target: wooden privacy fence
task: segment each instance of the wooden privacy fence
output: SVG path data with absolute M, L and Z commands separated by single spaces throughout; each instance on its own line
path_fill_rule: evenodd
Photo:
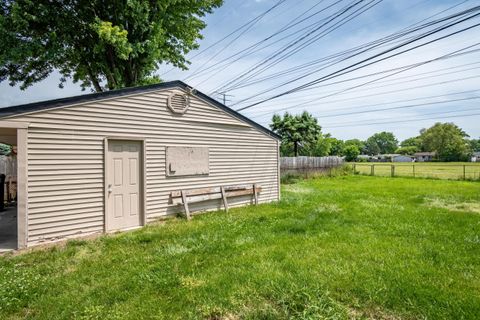
M 280 157 L 280 167 L 282 171 L 310 171 L 326 169 L 332 168 L 340 166 L 344 164 L 343 158 L 335 156 L 321 157 L 315 157 L 302 156 L 298 157 Z

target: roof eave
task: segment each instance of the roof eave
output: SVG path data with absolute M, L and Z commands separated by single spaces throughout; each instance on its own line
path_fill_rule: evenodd
M 281 141 L 281 137 L 272 131 L 232 109 L 203 93 L 193 88 L 182 81 L 177 80 L 175 81 L 165 82 L 151 85 L 113 90 L 104 92 L 87 94 L 64 98 L 50 100 L 0 108 L 0 118 L 5 118 L 23 114 L 35 112 L 72 105 L 124 96 L 134 94 L 178 87 L 187 90 L 194 89 L 191 94 L 196 95 L 233 116 L 251 125 L 257 129 L 265 133 L 269 136 Z

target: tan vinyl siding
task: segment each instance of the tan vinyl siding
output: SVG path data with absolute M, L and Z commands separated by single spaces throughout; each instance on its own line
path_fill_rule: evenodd
M 169 195 L 171 191 L 200 187 L 254 183 L 261 185 L 263 189 L 259 199 L 261 203 L 276 200 L 279 196 L 278 148 L 276 140 L 265 133 L 194 96 L 190 97 L 190 107 L 185 115 L 173 115 L 166 106 L 167 96 L 177 89 L 132 95 L 43 111 L 14 117 L 16 121 L 29 121 L 28 136 L 28 240 L 30 245 L 46 240 L 94 232 L 102 232 L 104 228 L 104 139 L 110 136 L 141 138 L 145 140 L 146 173 L 145 178 L 146 213 L 148 222 L 181 211 L 181 207 L 169 205 Z M 209 146 L 210 171 L 209 176 L 165 177 L 165 146 Z M 192 210 L 208 210 L 222 208 L 220 199 L 191 205 Z M 251 203 L 251 197 L 231 198 L 231 206 Z

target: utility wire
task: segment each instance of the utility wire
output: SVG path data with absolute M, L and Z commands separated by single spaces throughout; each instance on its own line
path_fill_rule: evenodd
M 407 49 L 403 51 L 378 59 L 363 65 L 361 64 L 363 63 L 388 53 L 426 37 L 462 22 L 466 20 L 464 19 L 463 20 L 454 22 L 423 34 L 415 39 L 407 41 L 399 45 L 384 51 L 366 59 L 334 72 L 328 75 L 314 80 L 310 82 L 272 97 L 261 100 L 246 107 L 237 110 L 242 110 L 279 97 L 288 94 L 298 91 L 306 90 L 306 88 L 311 87 L 315 84 L 326 81 L 331 79 L 357 70 L 371 65 L 391 58 L 443 39 L 464 31 L 468 30 L 479 25 L 472 26 L 436 39 L 427 42 Z M 250 100 L 254 97 L 259 96 L 264 93 L 271 91 L 271 88 L 255 95 L 249 98 L 244 99 L 236 103 L 237 104 Z M 279 86 L 286 85 L 296 81 L 316 72 L 315 71 L 285 83 Z M 465 19 L 470 19 L 473 17 L 470 17 Z
M 340 94 L 350 91 L 357 88 L 362 87 L 375 82 L 400 73 L 419 67 L 419 66 L 434 62 L 440 60 L 453 54 L 458 53 L 465 50 L 466 49 L 471 48 L 480 44 L 480 43 L 476 43 L 476 44 L 465 47 L 461 49 L 437 58 L 425 61 L 421 63 L 415 65 L 395 72 L 376 79 L 371 80 L 348 88 L 325 95 L 321 97 L 317 98 L 317 100 L 322 99 Z M 376 86 L 379 87 L 386 87 L 384 86 Z M 377 87 L 372 87 L 375 88 Z
M 321 24 L 300 37 L 281 48 L 276 52 L 250 68 L 242 73 L 238 76 L 220 87 L 216 90 L 229 90 L 232 85 L 250 74 L 259 68 L 267 64 L 273 60 L 274 62 L 277 61 L 283 57 L 291 55 L 294 51 L 297 44 L 301 47 L 301 42 L 305 40 L 308 42 L 308 38 L 318 32 L 323 28 L 343 15 L 347 13 L 365 0 L 359 0 L 353 2 L 347 6 L 330 15 L 326 22 L 322 23 Z M 261 70 L 257 71 L 257 74 L 263 71 Z M 370 3 L 374 1 L 370 1 Z M 278 58 L 275 60 L 273 59 Z
M 379 48 L 384 47 L 386 43 L 391 42 L 395 43 L 395 40 L 409 33 L 411 33 L 446 20 L 446 18 L 438 19 L 420 26 L 421 27 L 414 27 L 421 22 L 432 18 L 442 13 L 450 10 L 468 1 L 466 0 L 459 4 L 452 6 L 425 19 L 424 19 L 388 36 L 382 38 L 363 45 L 361 45 L 345 51 L 316 60 L 310 62 L 281 72 L 278 75 L 274 74 L 267 78 L 262 79 L 265 80 L 270 80 L 277 77 L 291 73 L 295 73 L 305 68 L 311 69 L 312 66 L 332 59 L 337 57 L 341 57 L 347 54 L 351 54 L 347 59 L 375 48 Z M 334 62 L 321 69 L 317 69 L 313 72 L 306 74 L 309 75 L 331 66 L 339 62 L 334 60 Z M 247 86 L 247 84 L 242 85 L 238 85 L 228 88 L 229 91 Z M 254 84 L 261 82 L 259 80 L 249 83 Z M 357 51 L 365 48 L 369 48 L 358 53 Z M 340 62 L 346 60 L 344 57 Z
M 470 90 L 458 92 L 456 92 L 448 94 L 434 95 L 415 98 L 409 99 L 405 99 L 393 101 L 389 101 L 388 103 L 381 102 L 383 103 L 370 104 L 351 107 L 337 108 L 334 109 L 336 110 L 325 110 L 325 112 L 337 111 L 354 110 L 368 108 L 393 104 L 403 103 L 429 99 L 446 97 L 458 95 L 463 94 L 469 94 L 473 93 L 480 92 L 480 89 L 476 89 L 474 90 Z M 262 115 L 266 115 L 268 114 L 276 112 L 274 110 L 273 112 L 269 112 L 258 116 L 261 117 Z
M 360 111 L 356 111 L 344 113 L 331 114 L 331 115 L 316 116 L 316 118 L 322 118 L 339 117 L 343 116 L 359 114 L 374 113 L 380 111 L 384 111 L 401 109 L 405 109 L 421 107 L 425 106 L 436 105 L 454 102 L 463 101 L 475 100 L 480 99 L 477 95 L 476 97 L 471 97 L 455 99 L 440 101 L 431 102 L 418 104 L 413 104 L 401 106 L 373 109 Z
M 228 43 L 222 48 L 218 51 L 199 67 L 197 70 L 200 70 L 212 60 L 220 54 L 227 48 L 236 41 L 247 32 L 258 22 L 270 12 L 280 5 L 286 1 L 287 0 L 279 0 L 276 4 L 266 11 L 254 19 L 252 21 L 248 27 L 247 27 Z M 197 71 L 194 71 L 194 75 L 195 73 Z M 185 80 L 189 78 L 188 76 Z
M 308 87 L 331 79 L 343 75 L 391 58 L 419 48 L 469 30 L 479 26 L 480 24 L 476 24 L 451 33 L 404 50 L 399 52 L 394 53 L 385 57 L 380 57 L 386 54 L 413 43 L 422 39 L 466 21 L 475 18 L 480 15 L 479 12 L 463 19 L 451 23 L 435 30 L 423 34 L 413 39 L 389 49 L 381 52 L 355 63 L 327 75 L 308 82 L 294 88 L 241 108 L 236 111 L 244 110 L 260 104 L 303 89 Z M 473 10 L 478 11 L 480 5 L 467 11 Z M 260 95 L 258 94 L 243 100 L 243 101 L 251 99 L 251 98 Z M 368 61 L 378 58 L 378 59 L 370 62 Z
M 204 74 L 207 72 L 207 74 L 213 71 L 219 70 L 219 71 L 223 70 L 231 65 L 235 62 L 248 56 L 252 54 L 262 50 L 286 39 L 317 24 L 325 19 L 318 21 L 279 39 L 274 42 L 254 50 L 259 46 L 287 30 L 288 30 L 324 11 L 344 0 L 338 0 L 333 4 L 326 7 L 311 14 L 305 18 L 295 23 L 292 23 L 304 14 L 323 2 L 322 0 L 309 9 L 305 12 L 298 16 L 283 27 L 271 35 L 236 53 L 225 58 L 218 62 L 195 73 L 188 76 L 189 79 L 192 79 Z M 234 57 L 238 57 L 227 65 L 222 64 Z
M 442 71 L 454 69 L 466 66 L 470 66 L 475 65 L 480 63 L 480 61 L 446 68 L 439 69 L 432 71 L 420 73 L 413 75 L 406 76 L 382 81 L 382 83 L 389 83 L 386 85 L 371 87 L 369 87 L 370 89 L 375 88 L 385 87 L 402 83 L 406 82 L 393 82 L 402 79 L 411 79 L 407 82 L 422 80 L 422 79 L 438 77 L 438 76 L 452 74 L 465 71 L 470 71 L 478 68 L 470 68 L 441 74 L 433 75 L 429 77 L 417 78 L 416 77 L 429 74 L 436 73 Z M 322 87 L 326 87 L 343 83 L 358 80 L 365 78 L 398 70 L 401 70 L 411 66 L 417 65 L 420 63 L 415 63 L 408 65 L 404 66 L 380 71 L 364 75 L 324 84 L 313 86 L 309 88 L 302 91 L 301 92 L 308 90 L 316 89 Z M 467 54 L 475 53 L 480 51 L 480 49 L 476 49 L 456 54 L 453 54 L 442 59 L 437 59 L 437 61 L 453 58 Z M 312 100 L 309 100 L 301 105 L 308 105 L 312 102 L 315 102 L 319 96 L 319 92 L 314 94 L 306 95 L 302 95 L 302 98 L 311 97 L 316 97 Z M 298 97 L 290 97 L 292 98 L 282 99 L 283 103 L 294 100 L 298 100 Z M 349 92 L 354 92 L 358 90 L 352 90 Z M 329 91 L 332 92 L 338 92 L 336 91 Z
M 348 124 L 341 124 L 328 126 L 324 126 L 324 128 L 338 128 L 343 127 L 362 126 L 366 126 L 382 124 L 403 123 L 408 122 L 412 122 L 430 120 L 443 119 L 450 118 L 467 117 L 476 116 L 480 115 L 480 113 L 472 113 L 470 114 L 450 116 L 439 117 L 417 118 L 419 117 L 414 118 L 399 120 L 390 121 L 376 122 L 359 123 L 353 124 L 352 123 Z M 473 110 L 480 110 L 479 108 L 475 108 L 466 110 L 458 111 L 460 110 L 435 113 L 431 113 L 428 115 L 441 114 L 446 114 L 454 112 L 463 112 Z M 428 114 L 423 114 L 426 115 Z
M 216 41 L 204 49 L 201 50 L 191 57 L 188 59 L 193 59 L 217 45 L 227 39 L 241 30 L 245 28 L 248 28 L 241 33 L 241 34 L 245 33 L 249 29 L 257 22 L 267 14 L 287 0 L 279 0 L 275 5 L 259 15 L 253 18 L 234 30 L 220 39 Z M 165 72 L 159 76 L 163 76 L 167 74 L 175 69 L 175 67 L 172 67 L 172 68 Z M 235 39 L 238 39 L 238 35 L 237 38 Z
M 401 89 L 393 90 L 385 92 L 371 94 L 354 97 L 353 98 L 341 99 L 323 102 L 323 104 L 326 104 L 340 102 L 355 100 L 362 98 L 377 96 L 388 94 L 403 92 L 428 87 L 444 84 L 462 81 L 480 78 L 480 74 L 472 76 L 454 79 L 434 83 L 430 83 L 425 85 L 409 87 Z M 281 111 L 284 111 L 301 106 L 306 104 L 300 104 L 298 105 L 292 106 L 274 111 L 270 111 L 253 117 L 254 118 L 274 113 Z
M 339 20 L 311 39 L 290 51 L 285 52 L 280 56 L 267 64 L 255 72 L 249 75 L 243 79 L 237 79 L 236 83 L 231 85 L 231 86 L 224 89 L 228 90 L 232 90 L 254 78 L 276 65 L 289 58 L 313 44 L 322 38 L 328 35 L 347 23 L 354 19 L 365 12 L 369 10 L 384 0 L 379 0 L 375 2 L 372 1 L 363 6 Z

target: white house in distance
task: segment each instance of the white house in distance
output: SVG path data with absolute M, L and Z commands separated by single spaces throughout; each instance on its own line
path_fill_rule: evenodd
M 140 227 L 149 222 L 171 216 L 183 211 L 184 207 L 172 201 L 172 197 L 184 190 L 201 189 L 209 193 L 227 186 L 232 191 L 227 203 L 231 206 L 279 200 L 279 137 L 274 133 L 180 81 L 84 95 L 0 109 L 0 141 L 17 146 L 17 177 L 18 199 L 16 208 L 6 208 L 16 215 L 12 225 L 5 225 L 5 219 L 0 219 L 0 232 L 9 229 L 15 248 L 22 248 L 59 239 Z M 214 210 L 224 207 L 221 196 L 203 196 L 204 201 L 190 203 L 190 211 Z M 248 192 L 238 191 L 244 185 L 254 185 L 255 200 Z M 12 243 L 12 239 L 0 238 L 0 248 L 6 243 Z
M 472 154 L 471 161 L 472 162 L 480 162 L 480 152 L 475 152 Z
M 433 160 L 436 155 L 436 153 L 434 152 L 416 152 L 418 153 L 414 153 L 415 160 L 418 162 L 428 162 Z

